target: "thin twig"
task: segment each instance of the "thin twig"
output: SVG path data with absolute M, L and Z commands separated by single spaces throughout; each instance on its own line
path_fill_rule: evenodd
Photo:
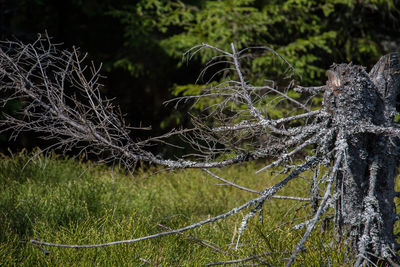
M 266 255 L 267 255 L 271 254 L 267 252 L 262 254 L 256 255 L 241 259 L 225 261 L 214 262 L 206 265 L 207 266 L 227 265 L 231 264 L 235 264 L 244 262 L 253 260 L 258 259 Z M 263 263 L 265 263 L 264 260 Z
M 242 190 L 253 193 L 258 194 L 260 194 L 260 192 L 255 190 L 250 189 L 236 184 L 225 179 L 215 174 L 209 170 L 204 168 L 202 168 L 202 170 L 215 178 L 220 180 L 227 184 L 231 185 L 232 186 L 241 190 Z
M 334 180 L 337 172 L 342 162 L 343 155 L 344 151 L 339 151 L 339 155 L 336 160 L 336 162 L 333 168 L 332 173 L 328 181 L 328 184 L 325 193 L 324 197 L 319 206 L 318 210 L 315 215 L 311 222 L 307 226 L 307 230 L 306 232 L 300 241 L 297 245 L 295 250 L 289 259 L 288 264 L 287 262 L 286 267 L 290 267 L 293 263 L 297 255 L 303 247 L 304 244 L 314 228 L 318 220 L 321 215 L 324 208 L 328 200 L 328 199 L 331 195 L 331 187 Z
M 212 245 L 192 235 L 187 235 L 186 238 L 188 238 L 197 242 L 205 246 L 210 248 L 215 251 L 216 251 L 225 255 L 231 255 L 237 257 L 237 256 L 238 255 L 227 252 L 220 248 L 214 245 Z M 161 227 L 168 230 L 173 230 L 173 229 L 167 226 L 161 224 L 157 224 Z M 183 234 L 182 232 L 181 234 Z

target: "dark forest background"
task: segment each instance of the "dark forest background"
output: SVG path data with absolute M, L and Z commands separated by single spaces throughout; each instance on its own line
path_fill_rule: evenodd
M 185 115 L 185 105 L 178 111 L 171 105 L 165 106 L 162 102 L 176 96 L 200 92 L 201 85 L 194 84 L 201 68 L 213 54 L 200 53 L 188 64 L 182 60 L 182 54 L 195 45 L 206 43 L 228 50 L 232 41 L 239 48 L 264 45 L 272 48 L 288 60 L 296 68 L 295 79 L 303 85 L 320 85 L 326 81 L 326 71 L 332 63 L 352 62 L 369 68 L 383 55 L 389 52 L 400 51 L 400 0 L 381 1 L 377 0 L 354 1 L 342 0 L 273 0 L 169 1 L 149 0 L 145 1 L 113 0 L 0 0 L 0 40 L 20 40 L 24 42 L 34 41 L 39 33 L 47 32 L 55 43 L 60 43 L 67 49 L 77 46 L 84 52 L 88 52 L 89 58 L 98 64 L 103 63 L 104 86 L 103 91 L 108 98 L 115 98 L 131 126 L 152 126 L 152 131 L 144 131 L 142 135 L 158 135 L 178 125 L 189 125 L 189 117 Z M 277 59 L 270 53 L 263 52 L 247 68 L 252 83 L 258 84 L 271 80 L 277 81 L 276 87 L 285 85 L 285 71 Z M 15 142 L 10 142 L 7 133 L 0 135 L 0 152 L 40 146 L 40 142 L 29 134 L 24 134 Z M 13 112 L 18 110 L 18 104 L 10 103 L 4 110 Z

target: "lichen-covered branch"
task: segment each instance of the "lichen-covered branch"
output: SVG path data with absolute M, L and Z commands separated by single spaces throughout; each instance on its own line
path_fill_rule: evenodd
M 131 243 L 186 231 L 220 220 L 251 207 L 250 212 L 244 216 L 239 231 L 238 244 L 251 218 L 267 207 L 266 203 L 272 198 L 277 198 L 311 202 L 313 207 L 312 219 L 303 223 L 308 228 L 288 261 L 288 267 L 294 262 L 319 219 L 335 203 L 335 228 L 340 237 L 348 239 L 360 265 L 380 258 L 392 262 L 397 260 L 394 252 L 397 248 L 393 233 L 393 224 L 398 216 L 394 212 L 393 198 L 400 195 L 394 191 L 394 179 L 398 173 L 400 128 L 395 121 L 400 90 L 400 66 L 398 53 L 384 56 L 368 74 L 362 67 L 349 64 L 333 65 L 329 71 L 327 84 L 319 87 L 303 87 L 290 82 L 288 87 L 283 88 L 267 85 L 257 86 L 252 84 L 243 68 L 243 53 L 250 49 L 238 50 L 233 43 L 229 52 L 207 44 L 200 45 L 186 52 L 188 60 L 203 49 L 211 49 L 219 55 L 212 58 L 200 74 L 199 81 L 214 70 L 200 95 L 182 96 L 166 102 L 199 104 L 201 100 L 203 107 L 200 113 L 191 113 L 193 128 L 172 131 L 160 136 L 139 140 L 136 133 L 149 128 L 128 126 L 113 102 L 102 97 L 100 68 L 86 62 L 86 56 L 81 54 L 78 49 L 62 50 L 47 36 L 39 36 L 35 43 L 3 42 L 0 46 L 0 105 L 5 105 L 12 100 L 20 101 L 24 106 L 18 114 L 2 114 L 0 121 L 0 132 L 8 131 L 14 139 L 21 131 L 34 131 L 52 142 L 48 149 L 58 149 L 63 152 L 72 150 L 96 155 L 105 162 L 116 162 L 128 169 L 133 169 L 137 162 L 160 165 L 169 169 L 200 168 L 212 177 L 238 189 L 258 194 L 255 198 L 227 212 L 182 228 L 133 239 L 88 245 L 67 245 L 31 240 L 34 245 L 79 248 L 101 247 L 125 243 Z M 250 189 L 244 185 L 238 185 L 212 172 L 210 168 L 223 167 L 256 159 L 265 159 L 268 163 L 258 171 L 274 171 L 286 177 L 272 187 Z M 182 145 L 171 144 L 168 138 L 178 135 L 195 151 L 183 158 L 161 158 L 148 151 L 153 144 L 178 147 Z M 303 173 L 316 171 L 309 186 L 310 197 L 306 198 L 275 195 L 278 191 Z M 293 98 L 288 93 L 292 90 L 313 95 L 324 93 L 324 107 L 316 110 L 305 97 Z M 293 105 L 284 118 L 277 118 L 273 111 L 289 105 Z M 291 69 L 291 65 L 273 50 L 266 47 L 252 47 L 270 52 Z

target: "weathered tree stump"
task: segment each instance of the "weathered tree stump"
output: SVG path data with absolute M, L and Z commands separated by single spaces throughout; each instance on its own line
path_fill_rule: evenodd
M 336 136 L 337 140 L 345 140 L 345 153 L 342 167 L 337 176 L 335 189 L 336 197 L 336 224 L 338 236 L 347 236 L 351 241 L 351 246 L 358 255 L 356 265 L 361 265 L 368 258 L 374 255 L 375 260 L 383 259 L 392 261 L 398 248 L 393 231 L 396 214 L 394 200 L 396 193 L 394 188 L 399 162 L 399 141 L 397 137 L 374 133 L 368 130 L 367 126 L 395 127 L 396 107 L 400 92 L 400 53 L 392 53 L 381 58 L 368 74 L 363 67 L 350 64 L 333 65 L 328 72 L 329 77 L 324 98 L 324 104 L 327 111 L 332 114 L 332 125 L 337 129 Z

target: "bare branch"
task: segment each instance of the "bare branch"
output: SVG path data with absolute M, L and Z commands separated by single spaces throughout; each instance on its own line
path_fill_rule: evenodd
M 133 243 L 145 240 L 159 237 L 167 235 L 175 234 L 187 231 L 193 229 L 197 228 L 205 224 L 211 223 L 228 217 L 239 212 L 244 209 L 254 206 L 258 207 L 264 203 L 266 199 L 270 198 L 285 185 L 291 180 L 297 177 L 301 173 L 305 171 L 309 168 L 316 163 L 317 159 L 318 158 L 314 157 L 289 174 L 287 177 L 277 184 L 264 190 L 261 196 L 250 200 L 240 206 L 234 208 L 227 212 L 205 220 L 196 223 L 185 227 L 174 230 L 159 233 L 138 238 L 134 239 L 118 241 L 111 242 L 98 244 L 86 245 L 77 245 L 59 244 L 39 241 L 33 239 L 29 241 L 33 244 L 54 247 L 77 248 L 89 248 L 110 246 L 120 244 Z
M 328 88 L 326 86 L 308 87 L 299 86 L 295 86 L 294 90 L 297 92 L 301 93 L 316 94 L 323 92 Z
M 322 212 L 328 200 L 328 199 L 331 195 L 331 190 L 332 184 L 339 168 L 342 163 L 343 153 L 343 151 L 339 151 L 339 155 L 333 168 L 332 173 L 328 181 L 328 183 L 323 200 L 319 206 L 318 210 L 311 222 L 311 223 L 308 224 L 306 233 L 304 235 L 301 240 L 298 244 L 294 252 L 289 259 L 288 263 L 286 265 L 287 267 L 291 266 L 294 260 L 301 249 L 302 249 L 303 245 L 311 233 L 315 226 L 319 218 L 322 214 Z
M 260 192 L 241 186 L 229 181 L 224 179 L 220 177 L 208 170 L 203 168 L 202 170 L 204 171 L 215 178 L 216 178 L 224 182 L 225 183 L 230 185 L 241 190 L 242 190 L 253 193 L 260 194 Z
M 214 262 L 206 265 L 207 266 L 227 265 L 231 264 L 235 264 L 240 263 L 257 259 L 257 260 L 262 259 L 260 258 L 266 255 L 267 255 L 271 254 L 267 252 L 259 255 L 256 255 L 241 259 L 225 261 Z M 264 260 L 260 260 L 265 264 L 266 263 Z
M 196 237 L 191 235 L 187 235 L 186 238 L 193 240 L 204 246 L 208 247 L 213 250 L 223 254 L 225 255 L 229 255 L 236 256 L 238 255 L 229 253 L 218 247 L 202 240 Z M 161 227 L 168 230 L 173 230 L 173 229 L 167 226 L 161 224 L 157 224 Z

